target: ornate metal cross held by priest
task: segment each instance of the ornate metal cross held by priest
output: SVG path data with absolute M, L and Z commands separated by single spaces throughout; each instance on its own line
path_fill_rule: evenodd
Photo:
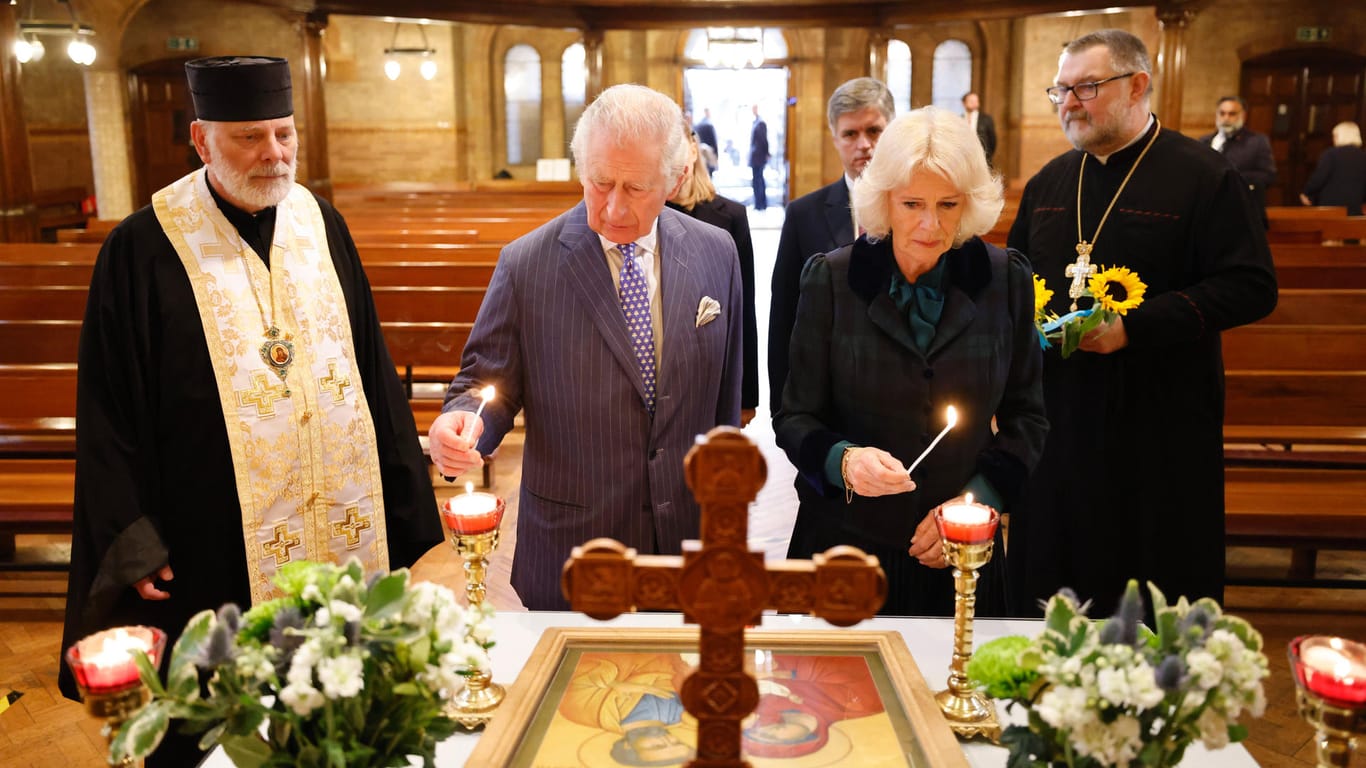
M 838 626 L 848 626 L 873 616 L 886 597 L 887 581 L 877 559 L 853 547 L 835 547 L 809 561 L 788 560 L 765 565 L 762 552 L 747 549 L 748 507 L 765 481 L 766 469 L 760 451 L 736 428 L 720 427 L 711 430 L 685 458 L 686 479 L 701 508 L 701 542 L 685 541 L 682 556 L 641 555 L 611 539 L 595 539 L 575 549 L 563 572 L 562 588 L 573 608 L 601 621 L 635 609 L 682 610 L 685 621 L 700 624 L 700 666 L 685 681 L 680 692 L 685 708 L 698 719 L 696 766 L 741 766 L 741 720 L 759 704 L 758 684 L 743 670 L 745 626 L 759 623 L 763 609 L 812 614 Z
M 1072 299 L 1070 311 L 1075 312 L 1078 308 L 1077 301 L 1084 293 L 1086 281 L 1097 272 L 1097 267 L 1089 262 L 1092 247 L 1090 243 L 1083 241 L 1076 244 L 1077 259 L 1074 263 L 1067 265 L 1064 276 L 1073 278 L 1067 295 Z

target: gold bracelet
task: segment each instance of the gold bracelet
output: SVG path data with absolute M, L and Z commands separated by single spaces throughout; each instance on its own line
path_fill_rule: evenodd
M 851 504 L 854 493 L 848 473 L 848 464 L 851 454 L 856 448 L 856 446 L 846 446 L 843 452 L 841 462 L 841 476 L 844 484 L 846 504 Z

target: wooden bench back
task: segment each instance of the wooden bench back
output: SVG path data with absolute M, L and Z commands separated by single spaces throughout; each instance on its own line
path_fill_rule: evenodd
M 1297 371 L 1253 370 L 1227 370 L 1225 377 L 1226 394 L 1225 411 L 1225 424 L 1238 425 L 1358 427 L 1366 424 L 1366 370 L 1346 371 L 1319 370 Z
M 1307 325 L 1272 324 L 1264 321 L 1232 329 L 1222 334 L 1223 357 L 1225 370 L 1315 370 L 1354 371 L 1366 370 L 1366 325 Z

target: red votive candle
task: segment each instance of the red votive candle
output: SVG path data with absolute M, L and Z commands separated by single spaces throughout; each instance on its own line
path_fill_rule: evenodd
M 992 539 L 999 522 L 999 514 L 991 507 L 972 501 L 971 494 L 967 494 L 964 501 L 947 503 L 941 506 L 936 516 L 936 520 L 942 540 L 963 544 L 977 544 L 986 542 Z
M 163 631 L 154 627 L 131 626 L 110 629 L 95 633 L 79 641 L 67 650 L 66 659 L 79 686 L 88 693 L 108 693 L 127 689 L 139 683 L 140 674 L 132 652 L 141 651 L 147 654 L 154 668 L 158 666 L 166 637 Z
M 1356 705 L 1366 704 L 1366 645 L 1337 637 L 1309 636 L 1297 638 L 1290 643 L 1290 659 L 1292 667 L 1300 683 L 1311 692 L 1330 701 Z
M 442 516 L 451 532 L 463 535 L 476 535 L 491 532 L 500 526 L 505 507 L 504 500 L 492 494 L 473 491 L 473 483 L 467 483 L 466 492 L 451 497 L 442 508 Z

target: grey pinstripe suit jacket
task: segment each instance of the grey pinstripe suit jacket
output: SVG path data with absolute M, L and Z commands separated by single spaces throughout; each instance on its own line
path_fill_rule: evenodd
M 505 247 L 461 359 L 461 371 L 450 386 L 444 410 L 477 408 L 477 389 L 494 383 L 499 395 L 482 413 L 485 429 L 478 448 L 487 455 L 502 441 L 518 411 L 525 409 L 526 435 L 512 583 L 524 604 L 531 609 L 566 609 L 559 585 L 562 566 L 573 546 L 595 537 L 612 537 L 643 553 L 679 553 L 683 539 L 698 537 L 699 509 L 684 481 L 683 458 L 696 436 L 719 424 L 738 425 L 740 400 L 742 288 L 736 247 L 727 232 L 666 208 L 658 220 L 663 334 L 658 354 L 655 415 L 645 409 L 643 386 L 600 239 L 589 227 L 583 203 Z M 699 328 L 696 324 L 697 309 L 704 296 L 720 302 L 721 316 Z

